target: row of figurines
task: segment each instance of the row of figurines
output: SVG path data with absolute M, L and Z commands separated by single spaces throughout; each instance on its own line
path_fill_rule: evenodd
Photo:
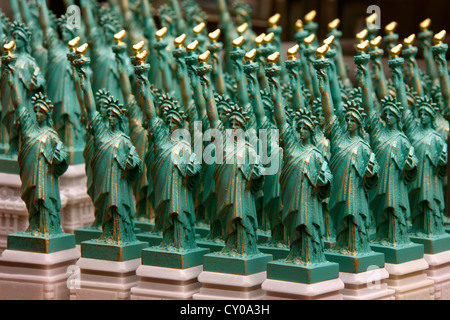
M 409 244 L 409 234 L 431 238 L 444 235 L 444 180 L 446 176 L 447 152 L 445 141 L 436 131 L 437 106 L 430 97 L 417 95 L 413 102 L 409 103 L 403 73 L 404 58 L 400 58 L 401 46 L 393 47 L 389 61 L 395 94 L 376 99 L 369 66 L 370 55 L 365 52 L 370 44 L 366 41 L 358 45 L 355 59 L 359 89 L 354 98 L 344 102 L 336 83 L 334 61 L 326 57 L 331 46 L 327 43 L 317 49 L 314 62 L 321 98 L 315 109 L 287 109 L 280 82 L 282 68 L 277 64 L 281 55 L 277 52 L 267 57 L 265 71 L 272 105 L 265 110 L 255 73 L 260 69 L 249 53 L 246 66 L 251 113 L 229 99 L 215 95 L 211 79 L 212 66 L 208 64 L 209 52 L 195 56 L 199 63 L 195 69 L 204 100 L 206 117 L 203 124 L 215 131 L 214 138 L 205 143 L 201 152 L 209 148 L 214 161 L 201 166 L 190 143 L 180 135 L 188 116 L 174 96 L 163 94 L 159 97 L 159 116 L 149 79 L 150 64 L 145 63 L 147 51 L 138 52 L 133 59 L 138 98 L 125 107 L 105 90 L 97 92 L 95 98 L 87 69 L 91 60 L 83 55 L 87 52 L 87 44 L 77 47 L 69 58 L 76 74 L 78 93 L 88 126 L 88 142 L 85 150 L 86 170 L 88 174 L 88 192 L 94 202 L 96 219 L 103 231 L 100 241 L 123 243 L 136 240 L 132 222 L 135 215 L 133 192 L 137 200 L 149 201 L 153 207 L 157 224 L 155 232 L 163 232 L 162 247 L 195 248 L 196 201 L 201 201 L 212 234 L 225 240 L 224 251 L 245 254 L 258 253 L 255 234 L 258 224 L 257 207 L 269 221 L 274 238 L 284 239 L 289 238 L 292 258 L 311 262 L 324 260 L 321 242 L 326 231 L 325 220 L 336 229 L 336 242 L 332 250 L 340 252 L 365 253 L 370 251 L 370 231 L 373 214 L 377 229 L 377 241 L 389 245 Z M 57 177 L 67 169 L 67 154 L 51 123 L 52 103 L 41 93 L 32 97 L 32 106 L 37 119 L 33 121 L 21 94 L 17 69 L 4 64 L 21 141 L 18 159 L 22 184 L 22 195 L 30 214 L 29 232 L 42 233 L 60 232 L 58 220 L 60 207 Z M 239 133 L 249 128 L 267 129 L 268 134 L 278 135 L 279 144 L 270 144 L 265 155 L 248 140 L 239 140 Z M 280 160 L 278 170 L 271 174 L 266 174 L 267 165 L 261 159 Z M 433 51 L 444 55 L 448 47 L 441 42 L 436 44 Z M 14 60 L 13 43 L 5 45 L 10 61 Z M 448 72 L 441 80 L 441 86 L 448 84 Z M 216 156 L 220 151 L 226 151 L 222 162 Z M 127 117 L 130 133 L 126 134 Z M 251 127 L 252 116 L 257 126 Z M 447 68 L 445 59 L 441 67 Z
M 246 55 L 248 63 L 243 68 L 247 78 L 249 104 L 236 104 L 230 99 L 216 97 L 209 74 L 213 68 L 207 64 L 209 53 L 198 55 L 191 51 L 192 59 L 200 63 L 194 70 L 198 82 L 190 85 L 203 96 L 204 108 L 197 108 L 206 127 L 219 130 L 244 128 L 253 121 L 255 128 L 278 128 L 284 163 L 274 183 L 262 183 L 266 178 L 262 163 L 246 161 L 230 166 L 219 164 L 201 167 L 191 155 L 179 162 L 172 154 L 189 153 L 190 143 L 170 138 L 170 133 L 181 127 L 188 114 L 170 94 L 159 95 L 159 107 L 155 107 L 154 91 L 150 86 L 148 65 L 144 63 L 147 51 L 136 52 L 134 59 L 138 101 L 131 99 L 126 111 L 117 99 L 103 90 L 94 98 L 88 70 L 89 59 L 83 58 L 88 46 L 73 47 L 73 54 L 69 55 L 77 80 L 77 96 L 86 112 L 86 123 L 90 123 L 86 153 L 87 171 L 91 171 L 88 189 L 98 212 L 108 213 L 96 217 L 104 226 L 104 237 L 117 236 L 124 241 L 123 235 L 128 233 L 134 206 L 129 188 L 124 187 L 133 179 L 147 177 L 145 197 L 149 196 L 161 225 L 169 225 L 166 242 L 176 246 L 192 246 L 187 226 L 195 219 L 195 203 L 189 193 L 195 190 L 199 174 L 203 180 L 201 196 L 202 203 L 210 203 L 211 225 L 237 244 L 230 249 L 244 248 L 248 253 L 248 237 L 252 238 L 255 222 L 257 190 L 266 189 L 260 207 L 272 206 L 278 197 L 278 210 L 266 210 L 267 214 L 290 228 L 291 243 L 305 236 L 311 236 L 315 227 L 321 229 L 321 212 L 328 201 L 328 210 L 337 222 L 337 243 L 347 247 L 356 234 L 365 235 L 370 222 L 369 198 L 379 185 L 381 196 L 372 197 L 384 208 L 379 216 L 389 216 L 388 221 L 397 225 L 394 243 L 401 243 L 398 237 L 405 234 L 404 221 L 409 215 L 417 232 L 429 235 L 441 233 L 444 205 L 442 189 L 437 182 L 442 181 L 445 174 L 446 152 L 442 138 L 435 133 L 436 107 L 425 94 L 409 104 L 402 68 L 403 63 L 398 46 L 391 50 L 392 60 L 393 87 L 397 98 L 374 99 L 372 80 L 368 66 L 367 41 L 360 43 L 356 60 L 360 89 L 354 91 L 355 98 L 343 100 L 337 81 L 333 59 L 328 59 L 330 43 L 318 48 L 313 66 L 317 69 L 317 83 L 322 100 L 314 105 L 322 107 L 323 129 L 329 140 L 322 139 L 330 154 L 319 149 L 321 136 L 313 113 L 305 108 L 287 110 L 278 76 L 283 70 L 277 66 L 279 54 L 267 56 L 265 73 L 269 89 L 269 98 L 263 99 L 258 86 L 257 73 L 259 68 L 254 51 L 247 54 L 239 49 L 242 38 L 235 41 L 234 56 Z M 20 70 L 9 65 L 6 58 L 3 63 L 8 85 L 12 88 L 11 101 L 15 106 L 16 121 L 25 138 L 31 139 L 24 151 L 43 150 L 43 166 L 54 160 L 57 164 L 65 164 L 61 143 L 43 143 L 30 114 L 21 102 L 18 77 Z M 53 107 L 42 93 L 32 100 L 38 124 L 54 137 L 48 112 Z M 232 148 L 229 156 L 257 158 L 252 156 L 258 150 L 245 143 Z M 36 180 L 24 183 L 24 194 L 33 197 L 52 194 L 36 187 Z M 396 200 L 407 199 L 403 190 L 401 199 L 395 193 L 407 186 L 415 205 Z M 143 157 L 150 165 L 148 174 L 139 174 L 140 161 Z M 13 43 L 8 43 L 4 49 L 9 60 L 14 62 Z M 31 201 L 30 213 L 50 210 Z M 381 150 L 386 153 L 391 165 L 383 164 L 380 169 Z M 399 185 L 390 186 L 396 171 L 400 170 Z M 291 58 L 285 66 L 302 65 L 300 60 Z M 302 99 L 299 85 L 294 85 L 295 98 Z M 126 131 L 126 117 L 130 126 L 129 138 L 119 131 Z M 384 121 L 372 121 L 379 109 Z M 25 168 L 28 157 L 20 156 L 21 168 Z M 365 242 L 357 241 L 353 245 L 363 251 Z M 446 45 L 438 42 L 435 47 L 445 53 Z M 404 219 L 395 219 L 400 211 L 405 211 Z M 295 57 L 298 47 L 290 50 L 291 57 Z M 347 179 L 338 180 L 331 177 L 347 175 Z M 308 232 L 298 233 L 302 224 Z M 26 178 L 35 179 L 35 175 L 27 173 Z M 445 73 L 440 84 L 445 88 Z M 63 165 L 54 174 L 65 171 Z M 60 146 L 52 152 L 50 145 Z M 414 110 L 421 120 L 416 122 Z M 389 173 L 380 178 L 384 169 Z M 416 219 L 411 212 L 417 209 Z M 37 158 L 29 163 L 39 163 Z M 434 179 L 427 171 L 435 173 Z M 144 153 L 147 148 L 154 152 Z M 170 171 L 175 177 L 168 178 Z

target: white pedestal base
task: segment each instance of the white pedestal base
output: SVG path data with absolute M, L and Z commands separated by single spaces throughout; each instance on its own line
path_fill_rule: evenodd
M 419 259 L 418 260 L 410 261 L 405 263 L 397 264 L 385 263 L 385 269 L 389 272 L 389 277 L 386 281 L 389 289 L 395 290 L 395 300 L 434 300 L 434 281 L 427 279 L 425 271 L 428 267 L 428 263 L 423 259 Z
M 135 287 L 131 288 L 131 300 L 191 300 L 193 295 L 199 292 L 201 286 L 197 279 L 203 269 L 202 265 L 186 269 L 179 269 L 158 267 L 142 265 L 137 269 L 136 273 L 140 278 L 138 285 Z
M 344 289 L 344 283 L 339 279 L 334 279 L 312 284 L 305 284 L 268 279 L 262 284 L 262 288 L 266 293 L 264 300 L 344 300 L 340 290 Z
M 198 277 L 198 281 L 202 284 L 200 292 L 193 295 L 193 300 L 263 300 L 265 293 L 261 288 L 262 283 L 266 280 L 266 271 L 246 276 L 202 271 Z
M 376 269 L 357 274 L 340 272 L 339 278 L 344 282 L 345 288 L 341 292 L 343 296 L 343 300 L 394 300 L 394 290 L 388 289 L 387 283 L 384 281 L 390 276 L 384 267 Z
M 139 278 L 135 273 L 141 262 L 140 258 L 132 260 L 120 262 L 85 258 L 81 258 L 77 264 L 81 271 L 79 284 L 76 288 L 72 288 L 70 292 L 70 300 L 130 300 L 130 289 L 138 284 Z
M 0 300 L 68 300 L 70 296 L 68 285 L 68 280 L 71 273 L 71 268 L 74 267 L 80 256 L 79 251 L 75 248 L 47 254 L 22 251 L 9 250 L 5 250 L 0 257 Z
M 435 254 L 425 254 L 424 259 L 428 262 L 429 268 L 425 272 L 430 280 L 434 280 L 434 296 L 436 300 L 450 300 L 450 251 L 446 251 L 441 253 Z

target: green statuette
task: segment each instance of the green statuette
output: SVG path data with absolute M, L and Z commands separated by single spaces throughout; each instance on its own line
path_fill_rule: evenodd
M 324 57 L 325 53 L 322 47 L 318 49 L 319 58 L 314 63 L 317 73 L 322 99 L 322 105 L 326 124 L 325 133 L 330 141 L 331 153 L 330 167 L 332 175 L 341 179 L 335 179 L 329 202 L 330 208 L 330 215 L 335 218 L 336 234 L 336 243 L 331 250 L 336 253 L 355 256 L 371 253 L 369 236 L 370 218 L 370 212 L 367 192 L 377 185 L 379 174 L 379 167 L 375 156 L 370 146 L 365 140 L 364 126 L 365 114 L 358 100 L 347 102 L 344 106 L 345 123 L 340 123 L 335 115 L 330 94 L 327 71 L 329 63 Z
M 52 128 L 51 114 L 53 106 L 49 100 L 41 93 L 34 95 L 32 99 L 32 107 L 36 116 L 36 121 L 33 120 L 23 102 L 18 85 L 18 78 L 12 69 L 8 69 L 8 83 L 11 88 L 11 95 L 12 103 L 15 109 L 15 124 L 20 134 L 20 147 L 18 156 L 19 172 L 22 183 L 22 199 L 25 203 L 29 214 L 29 225 L 26 231 L 13 234 L 8 236 L 8 249 L 46 253 L 72 248 L 76 245 L 73 236 L 64 234 L 61 228 L 61 219 L 60 214 L 61 204 L 58 178 L 68 169 L 68 156 L 61 141 L 56 133 Z
M 195 217 L 194 205 L 192 192 L 196 187 L 199 180 L 199 174 L 201 167 L 191 149 L 190 144 L 183 136 L 177 135 L 177 129 L 184 127 L 185 116 L 177 100 L 167 95 L 161 95 L 159 103 L 164 115 L 162 119 L 156 116 L 156 112 L 151 95 L 149 83 L 145 74 L 148 70 L 149 66 L 143 63 L 145 58 L 141 58 L 141 64 L 134 66 L 139 85 L 141 106 L 148 121 L 148 130 L 149 138 L 153 143 L 153 163 L 150 169 L 154 185 L 154 205 L 155 215 L 162 225 L 163 229 L 163 238 L 159 248 L 170 251 L 174 250 L 178 251 L 193 250 L 197 248 L 194 229 Z
M 318 121 L 310 112 L 303 109 L 296 112 L 293 117 L 297 132 L 287 123 L 284 108 L 281 101 L 281 93 L 278 75 L 280 71 L 279 67 L 272 65 L 265 70 L 269 78 L 269 85 L 274 93 L 275 109 L 275 118 L 280 132 L 280 140 L 283 151 L 283 166 L 280 178 L 281 193 L 283 206 L 282 213 L 283 223 L 289 231 L 290 247 L 290 252 L 285 262 L 306 265 L 312 265 L 326 262 L 323 245 L 324 226 L 323 224 L 322 201 L 330 195 L 332 176 L 327 162 L 315 145 L 315 127 Z

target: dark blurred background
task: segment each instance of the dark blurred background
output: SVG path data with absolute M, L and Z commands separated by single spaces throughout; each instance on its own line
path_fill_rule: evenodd
M 398 21 L 398 27 L 396 31 L 400 36 L 400 41 L 410 35 L 419 31 L 419 23 L 427 18 L 432 19 L 431 30 L 438 32 L 445 29 L 450 31 L 450 1 L 446 0 L 246 0 L 252 9 L 252 19 L 253 28 L 257 34 L 265 32 L 268 26 L 267 19 L 275 13 L 281 13 L 281 20 L 280 24 L 283 28 L 282 40 L 287 43 L 294 41 L 293 36 L 295 32 L 294 26 L 296 19 L 303 19 L 304 15 L 312 10 L 317 10 L 317 16 L 315 21 L 319 23 L 318 35 L 320 40 L 326 37 L 328 23 L 338 17 L 341 21 L 339 29 L 344 33 L 341 42 L 345 55 L 353 56 L 354 52 L 354 36 L 365 27 L 365 18 L 371 13 L 366 11 L 370 5 L 377 5 L 380 9 L 380 22 L 381 26 L 380 35 L 385 35 L 384 28 L 389 22 Z M 214 30 L 217 26 L 219 19 L 216 0 L 195 0 L 207 13 L 209 18 L 208 30 Z M 65 14 L 65 0 L 47 0 L 50 9 L 58 15 Z M 0 9 L 9 16 L 9 0 L 0 0 Z M 152 7 L 156 9 L 167 0 L 150 0 Z M 229 10 L 232 11 L 232 4 L 235 0 L 228 0 Z M 119 0 L 107 0 L 111 3 L 117 2 Z M 417 59 L 421 58 L 420 50 Z M 79 0 L 75 0 L 75 4 L 79 4 Z M 157 14 L 155 10 L 155 19 Z
M 446 0 L 249 0 L 245 1 L 252 7 L 253 26 L 256 32 L 264 32 L 268 25 L 267 18 L 276 13 L 281 13 L 281 24 L 283 28 L 283 41 L 293 40 L 294 24 L 297 19 L 303 18 L 305 14 L 312 10 L 318 11 L 316 21 L 320 24 L 319 35 L 322 39 L 327 33 L 326 25 L 335 18 L 342 20 L 340 28 L 344 34 L 344 38 L 351 38 L 363 28 L 367 9 L 371 5 L 378 5 L 381 10 L 381 26 L 383 27 L 390 22 L 396 20 L 399 24 L 397 31 L 402 38 L 418 31 L 418 24 L 426 18 L 432 18 L 432 29 L 437 32 L 443 29 L 450 29 L 450 20 L 448 16 L 450 12 L 450 1 Z M 197 0 L 196 2 L 208 13 L 211 29 L 215 27 L 219 17 L 215 0 Z M 58 15 L 65 13 L 63 0 L 47 0 L 49 7 Z M 9 0 L 0 0 L 0 8 L 9 16 Z M 156 8 L 165 3 L 165 0 L 151 0 L 152 7 Z M 231 5 L 234 0 L 228 0 L 230 11 Z

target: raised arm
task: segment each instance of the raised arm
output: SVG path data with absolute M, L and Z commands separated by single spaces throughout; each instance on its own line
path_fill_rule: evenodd
M 357 48 L 358 54 L 354 57 L 354 61 L 357 67 L 357 76 L 358 84 L 362 89 L 362 104 L 367 115 L 369 115 L 370 120 L 376 113 L 374 109 L 373 93 L 372 92 L 371 77 L 369 72 L 369 68 L 368 64 L 370 60 L 370 55 L 365 53 L 365 50 L 368 48 L 369 42 L 367 39 L 364 43 L 358 44 Z
M 402 67 L 404 63 L 404 59 L 399 56 L 401 52 L 403 45 L 399 44 L 391 50 L 391 58 L 388 63 L 389 67 L 390 67 L 394 86 L 396 91 L 397 96 L 397 100 L 403 108 L 403 117 L 405 117 L 409 109 L 409 106 L 406 94 L 406 85 L 404 82 Z
M 130 59 L 126 54 L 127 47 L 123 40 L 126 33 L 124 29 L 118 33 L 114 35 L 115 44 L 112 48 L 116 59 L 119 77 L 122 94 L 126 100 L 124 104 L 128 104 L 132 98 L 132 94 L 131 85 L 128 75 L 126 65 L 126 59 Z
M 424 89 L 423 91 L 421 80 L 417 63 L 416 58 L 415 58 L 418 51 L 417 47 L 413 46 L 413 43 L 415 39 L 415 35 L 413 34 L 404 40 L 403 56 L 404 56 L 409 76 L 411 77 L 412 86 L 417 95 L 422 96 L 424 95 Z
M 148 120 L 155 120 L 157 116 L 155 107 L 153 103 L 153 98 L 150 87 L 150 83 L 147 77 L 148 72 L 150 68 L 150 65 L 145 63 L 145 60 L 148 54 L 147 50 L 142 52 L 135 56 L 135 65 L 134 67 L 137 80 L 137 83 L 139 87 L 139 98 L 143 113 Z
M 219 118 L 217 110 L 215 103 L 214 96 L 211 84 L 210 78 L 210 74 L 212 70 L 212 66 L 207 64 L 207 59 L 208 61 L 211 52 L 207 51 L 199 56 L 198 60 L 200 64 L 196 69 L 196 72 L 200 79 L 203 91 L 203 95 L 206 102 L 206 110 L 208 118 L 210 124 L 210 128 L 218 128 L 219 122 Z
M 322 105 L 325 121 L 327 124 L 331 124 L 335 116 L 333 102 L 330 91 L 329 80 L 328 72 L 330 63 L 328 59 L 325 56 L 329 46 L 325 44 L 324 46 L 320 47 L 316 50 L 316 59 L 313 64 L 317 74 L 318 84 L 321 95 L 321 99 Z
M 292 106 L 295 111 L 298 111 L 303 108 L 307 108 L 303 97 L 303 93 L 301 88 L 301 84 L 299 72 L 299 66 L 301 61 L 296 58 L 296 56 L 299 50 L 299 46 L 296 45 L 287 50 L 288 59 L 285 63 L 288 73 L 290 81 L 290 85 L 293 89 L 293 97 Z
M 264 119 L 264 112 L 262 104 L 259 83 L 257 77 L 260 67 L 258 62 L 254 62 L 256 55 L 256 50 L 254 49 L 246 53 L 245 58 L 247 63 L 244 67 L 244 71 L 247 77 L 248 89 L 253 109 L 258 127 L 262 126 Z
M 269 86 L 272 96 L 274 103 L 274 110 L 275 120 L 280 131 L 284 131 L 284 130 L 288 124 L 284 108 L 281 87 L 279 79 L 279 76 L 281 72 L 281 68 L 277 64 L 278 59 L 280 58 L 280 52 L 276 52 L 267 58 L 268 67 L 267 65 L 265 72 L 268 78 Z

